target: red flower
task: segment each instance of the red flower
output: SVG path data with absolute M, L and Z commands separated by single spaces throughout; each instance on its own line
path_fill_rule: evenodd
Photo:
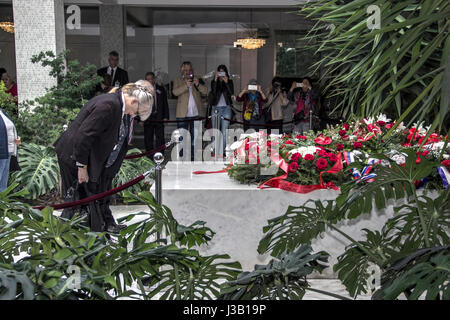
M 344 149 L 344 145 L 342 144 L 337 144 L 336 149 L 338 151 L 342 151 Z
M 249 145 L 247 142 L 245 145 L 245 150 L 249 150 Z
M 290 140 L 289 140 L 284 143 L 287 145 L 294 145 L 294 143 Z
M 297 135 L 296 138 L 300 140 L 307 140 L 307 137 L 302 135 Z
M 353 144 L 353 148 L 356 149 L 361 149 L 362 147 L 362 143 L 360 142 L 356 142 Z
M 450 169 L 450 160 L 445 160 L 440 163 L 448 169 Z
M 346 135 L 347 131 L 345 130 L 339 130 L 339 132 L 338 132 L 341 137 Z
M 407 143 L 402 144 L 403 147 L 411 147 L 411 144 Z
M 326 152 L 326 151 L 322 149 L 323 150 L 319 150 L 318 155 L 321 157 L 326 157 L 328 156 L 328 152 Z
M 388 131 L 389 130 L 394 126 L 394 123 L 389 123 L 385 125 L 385 127 Z
M 426 156 L 429 154 L 429 150 L 425 150 L 425 151 L 421 153 L 421 155 Z
M 329 137 L 325 137 L 321 135 L 314 139 L 314 141 L 315 143 L 321 145 L 328 145 L 332 143 L 332 139 Z
M 324 170 L 328 167 L 328 163 L 326 159 L 322 158 L 321 158 L 316 162 L 316 166 L 319 171 L 323 171 Z
M 416 162 L 416 164 L 420 164 L 421 160 L 420 157 L 417 157 Z
M 298 160 L 302 158 L 301 154 L 299 153 L 294 153 L 291 158 L 291 159 L 293 162 L 297 162 Z
M 310 154 L 306 154 L 304 157 L 305 160 L 310 161 L 314 160 L 314 156 Z
M 328 158 L 329 158 L 330 161 L 334 163 L 338 161 L 338 159 L 336 155 L 334 154 L 330 154 Z
M 350 136 L 346 135 L 342 137 L 342 140 L 346 141 L 350 138 L 348 137 Z
M 289 172 L 296 172 L 298 170 L 299 166 L 297 162 L 292 162 L 289 167 Z
M 348 131 L 350 128 L 351 127 L 347 124 L 344 124 L 343 126 L 346 131 Z
M 387 124 L 383 121 L 378 121 L 377 124 L 381 127 L 383 127 Z

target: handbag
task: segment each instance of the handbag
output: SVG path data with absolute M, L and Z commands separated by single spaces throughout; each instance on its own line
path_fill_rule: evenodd
M 83 225 L 90 228 L 91 231 L 96 232 L 103 232 L 106 227 L 106 223 L 100 205 L 99 200 L 88 203 L 89 204 L 77 207 L 69 208 L 64 209 L 60 217 L 70 220 L 77 214 L 81 217 L 83 217 L 82 224 Z M 86 183 L 80 184 L 75 180 L 72 186 L 68 189 L 64 198 L 65 202 L 71 202 L 80 200 L 93 195 L 89 190 Z
M 18 160 L 17 156 L 12 155 L 10 159 L 10 172 L 22 171 L 21 170 Z

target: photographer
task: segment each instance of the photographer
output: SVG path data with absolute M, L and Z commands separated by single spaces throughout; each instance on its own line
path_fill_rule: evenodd
M 274 77 L 271 84 L 270 88 L 266 90 L 266 94 L 268 101 L 264 109 L 264 113 L 266 114 L 266 123 L 270 125 L 268 128 L 268 134 L 271 134 L 272 130 L 278 130 L 278 134 L 283 132 L 283 118 L 284 120 L 283 112 L 283 108 L 287 107 L 289 103 L 285 93 L 282 89 L 282 82 L 280 77 Z
M 206 86 L 200 83 L 200 80 L 194 75 L 194 71 L 191 62 L 185 61 L 181 67 L 181 77 L 174 80 L 173 89 L 172 91 L 173 95 L 178 97 L 176 112 L 176 119 L 179 121 L 177 125 L 179 129 L 185 129 L 189 131 L 191 138 L 191 160 L 194 161 L 195 124 L 195 120 L 199 118 L 199 115 L 204 115 L 205 111 L 203 107 L 202 99 L 202 95 L 207 95 L 208 90 Z M 183 156 L 181 151 L 179 156 Z
M 313 129 L 310 125 L 310 116 L 316 112 L 317 100 L 319 96 L 317 92 L 312 88 L 312 81 L 309 77 L 305 77 L 301 82 L 294 81 L 288 94 L 288 99 L 294 103 L 294 117 L 293 115 L 294 125 L 293 132 L 302 134 L 308 131 Z M 313 126 L 318 124 L 313 123 Z M 315 119 L 313 116 L 313 121 Z
M 242 110 L 244 123 L 244 131 L 247 131 L 249 129 L 255 129 L 257 132 L 260 129 L 264 129 L 265 122 L 265 118 L 263 112 L 263 106 L 268 100 L 265 95 L 260 86 L 255 79 L 251 79 L 248 84 L 247 88 L 244 88 L 236 98 L 236 102 L 243 102 L 243 106 Z
M 232 117 L 232 103 L 233 105 L 232 97 L 234 94 L 234 87 L 233 82 L 230 78 L 227 67 L 224 65 L 219 65 L 214 79 L 211 83 L 210 102 L 212 106 L 211 114 L 212 118 L 212 128 L 220 130 L 222 133 L 222 141 L 218 142 L 219 146 L 219 150 L 215 150 L 216 157 L 225 155 L 226 141 L 226 132 L 230 124 L 230 122 L 220 117 L 231 119 Z M 217 120 L 218 128 L 215 127 L 216 121 Z M 212 141 L 216 141 L 214 136 Z M 218 119 L 214 118 L 218 116 Z

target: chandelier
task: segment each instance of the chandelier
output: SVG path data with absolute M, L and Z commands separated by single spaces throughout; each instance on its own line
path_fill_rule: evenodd
M 0 28 L 4 30 L 6 32 L 10 33 L 14 33 L 14 23 L 10 22 L 0 22 Z
M 238 38 L 234 44 L 234 47 L 239 46 L 243 48 L 252 50 L 261 48 L 262 47 L 266 44 L 266 40 L 264 39 L 258 38 L 257 34 L 257 30 L 255 31 L 252 30 L 253 22 L 253 13 L 251 8 L 250 13 L 250 27 L 248 31 L 248 37 Z M 237 35 L 237 31 L 236 29 L 236 33 Z M 237 30 L 237 25 L 236 28 Z
M 242 38 L 236 40 L 235 44 L 242 46 L 243 48 L 252 50 L 254 49 L 258 49 L 262 47 L 266 44 L 266 40 L 265 39 L 255 38 Z

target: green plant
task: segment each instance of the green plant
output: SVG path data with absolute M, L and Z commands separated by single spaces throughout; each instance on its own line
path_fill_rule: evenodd
M 378 0 L 346 0 L 342 1 L 328 0 L 319 0 L 300 5 L 301 11 L 317 23 L 305 38 L 316 48 L 316 54 L 321 56 L 321 60 L 312 67 L 316 70 L 322 69 L 322 75 L 327 79 L 327 88 L 334 87 L 331 94 L 337 96 L 339 103 L 337 108 L 343 111 L 345 116 L 356 114 L 364 116 L 376 115 L 383 111 L 388 113 L 391 117 L 398 118 L 397 125 L 405 119 L 410 124 L 424 120 L 428 123 L 432 123 L 431 132 L 437 128 L 447 131 L 450 93 L 447 89 L 450 85 L 450 22 L 447 18 L 450 14 L 450 3 L 445 0 L 402 0 L 398 1 Z M 381 13 L 381 29 L 370 29 L 367 24 L 369 17 L 365 10 L 374 5 L 379 6 Z
M 59 188 L 59 167 L 54 149 L 49 147 L 29 143 L 27 144 L 23 144 L 19 149 L 19 154 L 18 158 L 22 170 L 14 173 L 13 181 L 19 183 L 20 187 L 25 189 L 29 192 L 28 197 L 34 200 Z
M 225 300 L 251 300 L 255 299 L 262 300 L 280 300 L 291 299 L 295 300 L 302 299 L 307 290 L 313 291 L 325 294 L 341 299 L 347 299 L 338 295 L 332 294 L 319 290 L 310 287 L 306 278 L 309 275 L 314 271 L 321 271 L 327 267 L 322 263 L 327 262 L 328 255 L 323 252 L 311 254 L 312 248 L 306 245 L 302 245 L 294 250 L 280 254 L 279 258 L 271 260 L 267 265 L 256 265 L 254 271 L 241 273 L 235 281 L 230 281 L 223 290 L 220 299 Z
M 449 242 L 450 214 L 450 189 L 440 191 L 432 197 L 426 194 L 418 194 L 413 182 L 425 178 L 439 164 L 421 159 L 420 165 L 416 163 L 416 154 L 409 151 L 404 168 L 382 157 L 390 166 L 376 166 L 377 175 L 371 184 L 358 181 L 347 184 L 336 201 L 328 201 L 325 205 L 320 201 L 311 202 L 299 207 L 290 207 L 283 216 L 270 220 L 268 225 L 264 229 L 265 235 L 258 248 L 259 253 L 271 252 L 274 257 L 284 251 L 291 252 L 300 244 L 309 243 L 328 229 L 335 231 L 347 239 L 350 243 L 333 268 L 351 296 L 355 297 L 362 293 L 367 293 L 366 285 L 370 275 L 368 267 L 375 264 L 382 270 L 386 285 L 383 297 L 395 299 L 403 293 L 412 299 L 417 298 L 426 290 L 426 298 L 447 297 L 449 288 L 439 283 L 450 280 L 450 271 L 446 266 L 450 255 L 421 255 L 420 266 L 413 264 L 406 264 L 401 272 L 393 277 L 391 270 L 398 270 L 398 260 L 411 256 L 419 255 L 426 248 L 447 246 Z M 388 199 L 399 200 L 394 205 L 395 216 L 387 220 L 381 231 L 364 229 L 364 240 L 356 240 L 340 230 L 336 224 L 345 219 L 352 220 L 371 210 L 373 199 L 378 210 L 386 208 Z M 399 275 L 406 283 L 393 282 Z M 409 295 L 409 290 L 417 293 Z
M 90 98 L 94 96 L 96 86 L 101 83 L 101 79 L 96 73 L 96 67 L 93 65 L 82 66 L 77 60 L 67 60 L 69 51 L 66 51 L 56 56 L 50 51 L 34 55 L 31 59 L 33 63 L 40 63 L 42 66 L 50 68 L 49 74 L 57 79 L 57 85 L 49 89 L 45 95 L 34 100 L 25 102 L 20 107 L 20 116 L 16 125 L 18 131 L 24 142 L 30 142 L 42 145 L 48 146 L 54 143 L 58 137 L 62 134 L 64 125 L 69 125 L 75 118 L 81 108 Z
M 13 123 L 17 123 L 17 119 L 18 107 L 15 100 L 13 96 L 8 93 L 6 93 L 6 88 L 4 82 L 0 80 L 0 107 L 6 112 L 13 122 Z
M 115 177 L 113 181 L 113 187 L 116 187 L 125 183 L 150 170 L 154 165 L 153 161 L 146 157 L 141 158 L 137 159 L 124 160 L 121 166 L 119 171 Z M 143 183 L 139 183 L 139 184 L 132 186 L 130 190 L 134 193 L 137 193 L 143 191 Z M 138 149 L 131 149 L 127 151 L 127 155 L 138 154 L 142 152 Z
M 407 257 L 393 263 L 391 267 L 384 272 L 381 282 L 381 288 L 374 293 L 373 299 L 395 299 L 403 293 L 405 293 L 408 299 L 415 300 L 425 294 L 425 299 L 435 300 L 441 298 L 444 300 L 450 300 L 449 276 L 450 270 L 450 246 L 438 247 L 422 249 Z
M 225 255 L 203 257 L 195 250 L 176 245 L 183 243 L 189 244 L 204 243 L 210 239 L 213 233 L 201 223 L 196 223 L 188 227 L 178 224 L 170 213 L 162 214 L 167 208 L 156 205 L 154 198 L 148 192 L 131 197 L 135 200 L 145 202 L 151 210 L 151 214 L 145 213 L 147 218 L 131 224 L 121 232 L 116 241 L 109 241 L 104 233 L 93 233 L 79 223 L 83 219 L 76 216 L 70 221 L 55 217 L 51 208 L 47 208 L 41 211 L 30 209 L 26 204 L 9 211 L 10 217 L 0 216 L 0 297 L 12 299 L 115 299 L 127 297 L 133 299 L 150 299 L 161 292 L 163 298 L 198 298 L 198 294 L 212 298 L 218 296 L 218 286 L 221 279 L 229 280 L 240 272 L 240 265 L 236 263 L 221 262 L 215 261 L 229 258 Z M 11 194 L 12 185 L 7 192 L 0 194 L 0 206 L 6 207 L 5 203 L 14 201 L 16 195 Z M 177 233 L 170 235 L 170 239 L 151 239 L 158 231 L 166 230 Z M 77 269 L 80 275 L 78 289 L 71 287 L 73 280 L 70 268 Z M 149 283 L 154 284 L 157 289 L 146 291 L 143 282 L 145 278 L 150 278 Z M 171 280 L 172 286 L 162 285 L 166 278 Z M 15 261 L 12 257 L 20 253 L 21 257 Z M 124 218 L 130 222 L 136 215 Z

